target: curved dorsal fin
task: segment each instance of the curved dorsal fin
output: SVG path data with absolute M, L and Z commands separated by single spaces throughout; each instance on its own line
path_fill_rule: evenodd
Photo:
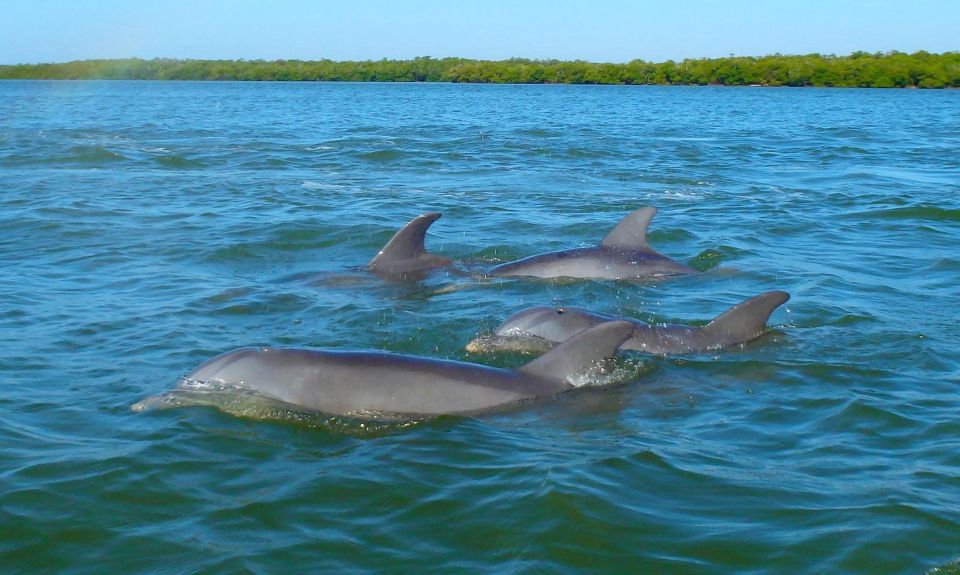
M 716 338 L 719 345 L 728 345 L 745 342 L 761 335 L 772 312 L 790 298 L 788 292 L 778 291 L 771 291 L 756 296 L 734 306 L 718 316 L 702 329 Z
M 543 355 L 519 368 L 520 372 L 532 376 L 553 380 L 563 380 L 585 369 L 595 362 L 612 357 L 623 342 L 630 338 L 634 330 L 634 324 L 627 321 L 619 320 L 605 322 L 580 332 Z
M 416 217 L 399 230 L 367 265 L 367 269 L 372 269 L 398 261 L 410 260 L 415 259 L 426 254 L 424 243 L 426 231 L 443 214 L 436 212 L 431 212 Z
M 624 217 L 600 243 L 601 247 L 636 250 L 650 250 L 646 237 L 647 229 L 657 210 L 653 207 L 647 206 L 635 210 Z

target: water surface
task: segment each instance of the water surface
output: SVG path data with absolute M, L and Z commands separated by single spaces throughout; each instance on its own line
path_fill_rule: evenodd
M 280 83 L 42 82 L 0 82 L 0 379 L 0 563 L 10 572 L 280 572 L 295 567 L 317 572 L 455 572 L 886 573 L 957 572 L 960 553 L 960 317 L 960 95 L 956 91 Z M 771 318 L 773 333 L 739 351 L 663 359 L 635 355 L 623 360 L 637 381 L 576 392 L 520 409 L 480 417 L 370 426 L 254 404 L 132 412 L 132 403 L 171 389 L 177 377 L 211 356 L 241 345 L 290 345 L 387 350 L 516 367 L 530 358 L 518 355 L 470 356 L 462 346 L 518 309 L 539 304 L 573 305 L 652 321 L 701 324 L 749 296 L 777 288 L 793 295 Z M 645 204 L 659 207 L 649 239 L 656 249 L 706 272 L 659 283 L 485 281 L 484 268 L 547 250 L 595 244 L 626 212 Z M 434 209 L 445 214 L 428 233 L 427 247 L 462 264 L 414 283 L 382 282 L 358 270 L 404 221 Z

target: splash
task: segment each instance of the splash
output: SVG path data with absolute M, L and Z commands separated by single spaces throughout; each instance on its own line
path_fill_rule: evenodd
M 473 339 L 465 346 L 465 350 L 470 353 L 489 353 L 506 351 L 524 353 L 543 353 L 553 348 L 556 344 L 551 341 L 531 335 L 518 332 L 519 333 L 491 334 L 481 335 Z
M 638 380 L 654 369 L 652 363 L 638 358 L 616 358 L 599 362 L 582 371 L 567 378 L 568 382 L 576 388 L 591 387 L 605 387 L 623 385 Z

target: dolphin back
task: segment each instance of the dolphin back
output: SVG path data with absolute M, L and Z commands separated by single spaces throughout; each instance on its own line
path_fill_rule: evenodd
M 596 325 L 617 320 L 629 321 L 634 327 L 634 332 L 620 347 L 624 350 L 634 350 L 657 355 L 665 355 L 702 352 L 744 343 L 762 335 L 772 312 L 791 298 L 785 291 L 771 291 L 751 298 L 731 308 L 703 327 L 658 324 L 652 325 L 637 320 L 588 311 L 576 308 L 557 308 L 542 306 L 526 309 L 511 316 L 498 327 L 492 335 L 477 337 L 467 345 L 467 351 L 478 352 L 508 349 L 519 351 L 540 351 L 550 348 L 552 343 L 564 341 Z
M 424 243 L 427 230 L 442 214 L 435 212 L 419 215 L 409 222 L 395 234 L 366 266 L 369 271 L 392 275 L 415 271 L 419 271 L 446 266 L 453 262 L 449 259 L 427 252 Z

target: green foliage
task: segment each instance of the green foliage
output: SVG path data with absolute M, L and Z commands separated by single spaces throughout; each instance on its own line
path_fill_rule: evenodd
M 91 79 L 301 81 L 413 82 L 514 83 L 728 85 L 872 87 L 880 88 L 903 87 L 935 88 L 960 87 L 960 52 L 933 54 L 922 51 L 913 54 L 856 52 L 848 56 L 810 54 L 806 55 L 693 59 L 652 63 L 636 60 L 623 64 L 571 61 L 514 59 L 498 61 L 421 57 L 410 60 L 349 61 L 251 60 L 194 60 L 152 59 L 91 60 L 62 63 L 0 66 L 0 79 Z

